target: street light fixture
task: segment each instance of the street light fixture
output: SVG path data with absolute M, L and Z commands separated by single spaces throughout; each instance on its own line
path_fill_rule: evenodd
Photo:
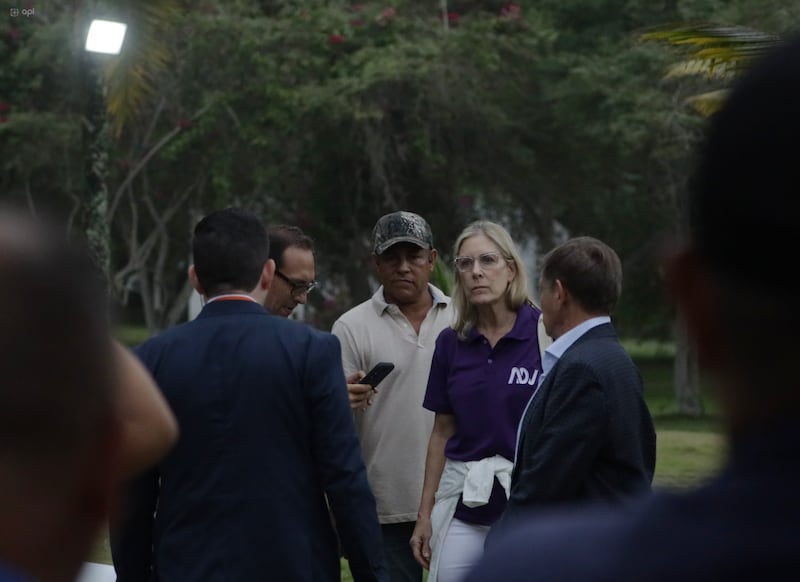
M 106 118 L 105 84 L 101 68 L 103 59 L 97 55 L 89 55 L 85 53 L 101 53 L 105 55 L 118 55 L 121 50 L 127 26 L 123 23 L 106 20 L 95 19 L 91 22 L 86 36 L 83 78 L 85 85 L 85 104 L 82 135 L 86 184 L 86 193 L 81 205 L 79 216 L 79 223 L 86 237 L 91 252 L 99 269 L 108 281 L 110 265 L 110 229 L 107 221 L 108 193 L 106 182 L 108 156 L 111 147 Z
M 85 47 L 86 51 L 108 54 L 119 54 L 123 43 L 127 27 L 125 23 L 96 19 L 91 22 L 87 35 Z

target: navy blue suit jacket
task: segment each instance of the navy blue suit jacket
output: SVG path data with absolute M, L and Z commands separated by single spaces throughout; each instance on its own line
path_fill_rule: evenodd
M 318 582 L 340 580 L 338 546 L 326 503 L 326 495 L 355 580 L 385 580 L 380 529 L 349 405 L 337 338 L 290 320 L 269 315 L 261 306 L 251 301 L 231 300 L 208 303 L 196 320 L 168 330 L 135 350 L 154 377 L 176 415 L 181 431 L 177 445 L 156 469 L 136 479 L 129 489 L 126 520 L 112 535 L 113 559 L 120 582 L 155 580 L 190 582 L 273 580 Z
M 800 417 L 788 422 L 760 428 L 736 439 L 731 446 L 731 460 L 719 476 L 697 490 L 681 493 L 659 492 L 627 505 L 540 512 L 534 512 L 506 531 L 499 533 L 476 568 L 465 582 L 587 581 L 593 582 L 645 581 L 649 582 L 768 581 L 796 580 L 800 568 L 800 500 L 797 490 L 800 477 Z
M 510 497 L 502 522 L 506 523 L 520 510 L 557 504 L 596 501 L 615 501 L 650 488 L 655 466 L 655 432 L 651 417 L 644 400 L 641 377 L 637 368 L 619 342 L 612 325 L 608 323 L 593 327 L 567 349 L 543 380 L 522 420 L 516 463 L 513 470 Z

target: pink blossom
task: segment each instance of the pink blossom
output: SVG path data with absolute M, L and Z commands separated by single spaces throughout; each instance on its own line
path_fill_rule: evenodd
M 521 9 L 520 5 L 512 2 L 507 5 L 501 9 L 500 13 L 502 17 L 508 18 L 512 20 L 518 20 L 521 16 Z
M 382 26 L 386 26 L 390 22 L 396 17 L 396 12 L 395 8 L 390 6 L 383 9 L 380 14 L 376 18 L 376 22 Z

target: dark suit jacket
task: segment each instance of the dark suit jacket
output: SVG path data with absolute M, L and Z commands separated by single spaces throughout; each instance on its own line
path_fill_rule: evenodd
M 356 580 L 385 580 L 380 529 L 349 406 L 338 341 L 334 336 L 270 314 L 253 301 L 215 301 L 205 306 L 198 318 L 149 340 L 136 350 L 164 393 L 177 418 L 181 432 L 177 445 L 156 469 L 138 478 L 131 486 L 125 523 L 112 534 L 112 553 L 120 582 L 155 580 L 191 582 L 270 580 L 318 582 L 340 580 L 338 547 L 326 503 L 327 497 Z
M 611 323 L 593 327 L 569 347 L 543 380 L 522 421 L 516 464 L 513 470 L 510 497 L 503 521 L 525 508 L 598 500 L 615 501 L 650 488 L 655 466 L 655 433 L 650 414 L 644 401 L 641 377 L 637 368 L 619 342 Z

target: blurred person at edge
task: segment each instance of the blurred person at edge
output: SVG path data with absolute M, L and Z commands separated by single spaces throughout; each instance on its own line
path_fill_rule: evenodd
M 75 245 L 52 223 L 5 206 L 0 213 L 0 418 L 0 581 L 73 581 L 97 539 L 100 529 L 112 516 L 120 481 L 157 462 L 174 443 L 178 433 L 175 420 L 148 373 L 128 350 L 110 338 L 103 286 L 85 248 Z
M 532 579 L 601 581 L 628 580 L 704 582 L 709 581 L 796 580 L 800 569 L 800 453 L 800 385 L 797 362 L 800 351 L 800 282 L 792 272 L 800 247 L 800 167 L 797 157 L 800 129 L 800 37 L 785 40 L 754 62 L 733 87 L 721 110 L 713 116 L 690 186 L 688 237 L 667 251 L 664 262 L 667 284 L 703 367 L 717 392 L 729 455 L 720 473 L 694 490 L 657 493 L 636 504 L 619 508 L 596 508 L 532 514 L 495 541 L 468 580 L 472 582 L 520 582 Z

